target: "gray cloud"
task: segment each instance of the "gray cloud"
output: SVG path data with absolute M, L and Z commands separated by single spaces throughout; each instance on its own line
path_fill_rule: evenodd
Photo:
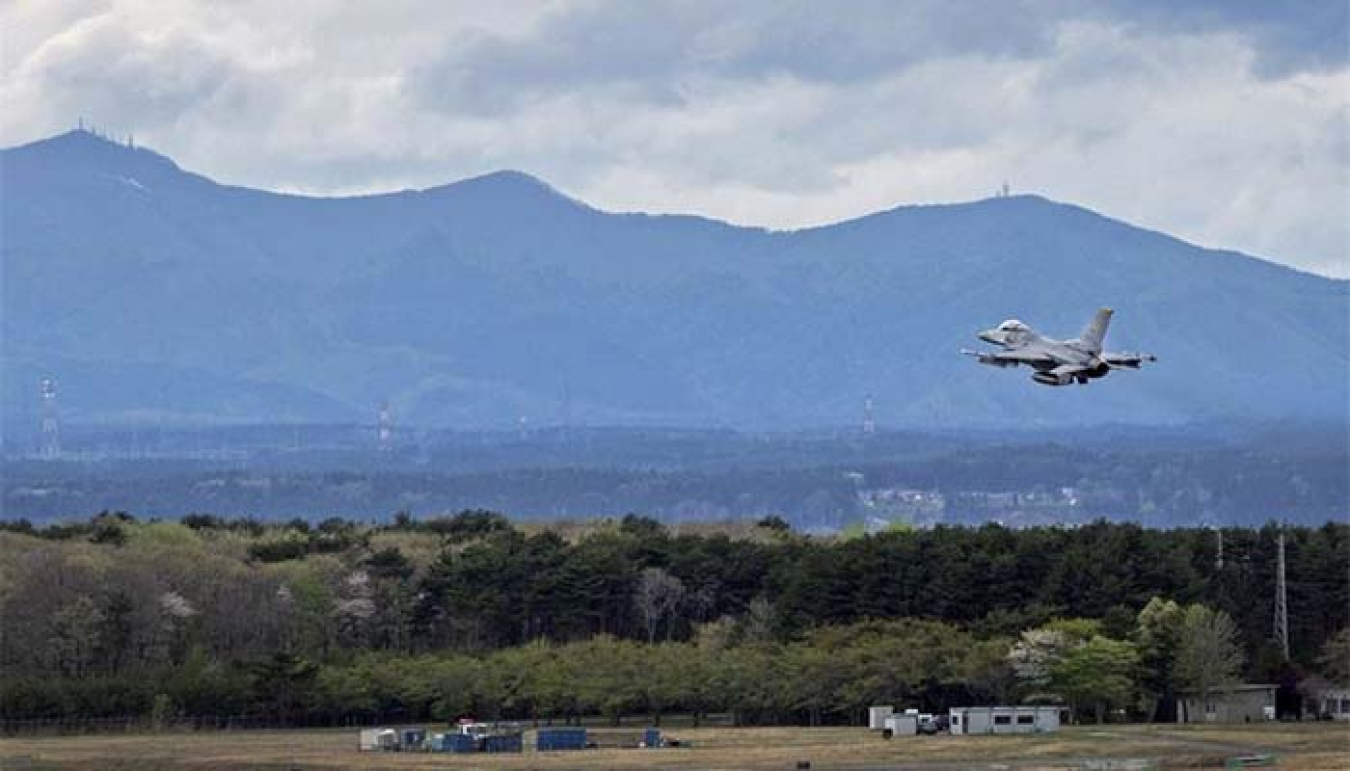
M 624 98 L 660 104 L 681 104 L 688 82 L 715 79 L 756 80 L 786 77 L 843 84 L 875 78 L 928 59 L 955 54 L 1002 58 L 1030 57 L 1052 45 L 1053 31 L 1026 1 L 976 5 L 932 0 L 902 4 L 873 0 L 838 6 L 795 0 L 742 2 L 728 15 L 725 3 L 700 0 L 670 4 L 602 3 L 566 8 L 545 16 L 524 35 L 470 33 L 450 43 L 440 55 L 415 71 L 411 86 L 432 106 L 448 110 L 500 112 L 561 90 L 604 89 Z
M 232 183 L 327 195 L 426 186 L 501 168 L 522 168 L 602 208 L 695 212 L 749 224 L 794 228 L 841 219 L 904 203 L 981 198 L 1003 181 L 1210 245 L 1240 249 L 1326 273 L 1350 275 L 1346 28 L 1345 4 L 1101 2 L 745 2 L 632 3 L 589 0 L 496 3 L 389 0 L 376 6 L 247 0 L 226 4 L 140 0 L 19 2 L 0 8 L 3 29 L 0 140 L 9 145 L 66 129 L 82 114 L 118 134 L 132 133 L 191 168 Z
M 605 87 L 627 98 L 679 104 L 682 83 L 690 79 L 754 79 L 787 76 L 804 80 L 846 83 L 886 76 L 927 60 L 955 56 L 1010 60 L 1043 56 L 1053 49 L 1057 27 L 1065 23 L 1094 22 L 1122 27 L 1140 35 L 1223 33 L 1243 37 L 1252 52 L 1251 67 L 1264 76 L 1344 66 L 1347 55 L 1347 4 L 1338 0 L 1306 0 L 1287 4 L 1242 0 L 1178 3 L 1165 0 L 1105 0 L 1083 3 L 1019 0 L 998 3 L 931 0 L 898 3 L 887 0 L 865 0 L 841 6 L 798 0 L 743 2 L 729 15 L 723 2 L 692 0 L 678 4 L 600 3 L 564 8 L 545 16 L 523 35 L 469 34 L 451 42 L 440 55 L 416 71 L 412 86 L 433 106 L 458 111 L 500 112 L 558 90 Z
M 1172 0 L 1110 0 L 1101 7 L 1108 18 L 1146 33 L 1162 31 L 1182 34 L 1205 33 L 1229 33 L 1245 37 L 1254 54 L 1253 67 L 1262 76 L 1277 77 L 1309 69 L 1325 70 L 1344 67 L 1350 54 L 1350 4 L 1342 0 L 1204 0 L 1197 2 L 1176 2 Z

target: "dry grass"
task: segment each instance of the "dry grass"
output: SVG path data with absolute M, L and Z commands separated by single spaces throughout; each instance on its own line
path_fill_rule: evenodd
M 1280 758 L 1279 768 L 1325 771 L 1350 767 L 1350 727 L 1322 724 L 1225 727 L 1126 726 L 1068 728 L 1056 734 L 1036 736 L 916 737 L 886 741 L 862 729 L 844 728 L 683 729 L 670 732 L 694 746 L 656 750 L 598 750 L 568 753 L 526 753 L 511 755 L 450 755 L 363 753 L 356 751 L 356 731 L 290 731 L 176 734 L 1 740 L 0 769 L 190 769 L 201 771 L 244 769 L 487 769 L 592 770 L 599 769 L 661 771 L 668 769 L 792 769 L 800 760 L 810 760 L 814 769 L 978 768 L 1059 769 L 1082 768 L 1091 759 L 1157 759 L 1167 768 L 1221 767 L 1223 758 L 1254 752 L 1272 752 Z

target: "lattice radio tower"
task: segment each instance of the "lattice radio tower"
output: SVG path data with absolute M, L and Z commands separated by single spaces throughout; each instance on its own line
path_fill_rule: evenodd
M 41 382 L 42 413 L 41 432 L 41 455 L 45 458 L 55 458 L 60 455 L 61 450 L 60 441 L 60 432 L 56 401 L 56 382 L 50 378 L 44 378 Z
M 1277 558 L 1276 591 L 1274 615 L 1274 637 L 1281 650 L 1285 661 L 1289 660 L 1290 653 L 1289 646 L 1285 547 L 1285 536 L 1281 531 L 1277 538 Z

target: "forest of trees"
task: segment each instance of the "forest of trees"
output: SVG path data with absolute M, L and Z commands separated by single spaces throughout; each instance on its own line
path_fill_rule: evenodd
M 0 530 L 0 718 L 254 714 L 292 723 L 474 716 L 561 719 L 592 715 L 730 712 L 738 722 L 851 722 L 871 703 L 904 703 L 929 708 L 1021 699 L 1064 703 L 1085 719 L 1158 717 L 1179 689 L 1205 690 L 1239 678 L 1293 685 L 1319 678 L 1343 681 L 1350 610 L 1350 526 L 1287 527 L 1291 661 L 1270 643 L 1277 527 L 1157 530 L 1103 522 L 1072 528 L 943 527 L 826 538 L 805 537 L 772 516 L 754 525 L 669 528 L 644 517 L 551 525 L 517 525 L 495 513 L 472 511 L 423 521 L 403 515 L 380 527 L 341 520 L 271 524 L 194 514 L 176 522 L 142 522 L 122 513 L 38 529 L 19 521 Z

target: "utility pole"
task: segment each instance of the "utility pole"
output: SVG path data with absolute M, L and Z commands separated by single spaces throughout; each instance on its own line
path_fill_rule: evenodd
M 1288 627 L 1285 540 L 1284 534 L 1281 530 L 1277 538 L 1278 549 L 1276 583 L 1276 592 L 1274 618 L 1274 637 L 1280 648 L 1285 661 L 1288 661 L 1290 657 Z

